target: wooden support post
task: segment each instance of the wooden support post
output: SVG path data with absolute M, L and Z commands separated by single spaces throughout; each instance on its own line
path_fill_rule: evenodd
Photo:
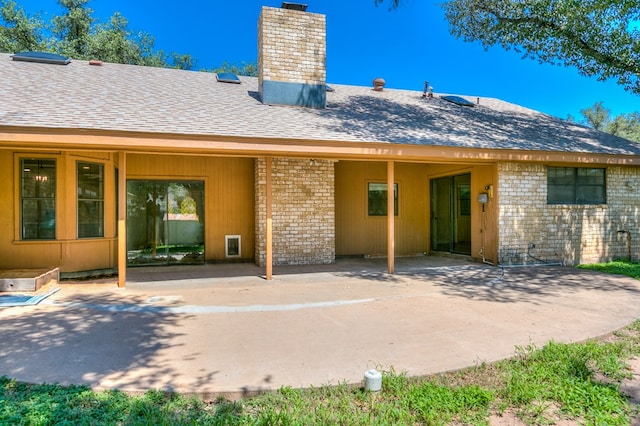
M 118 221 L 117 225 L 118 235 L 117 261 L 118 271 L 118 287 L 122 288 L 126 286 L 127 249 L 126 237 L 127 195 L 126 181 L 127 179 L 126 154 L 125 152 L 119 152 L 119 159 L 118 188 L 118 200 L 115 201 L 118 203 Z
M 387 215 L 388 221 L 387 228 L 387 238 L 388 274 L 394 274 L 395 266 L 395 226 L 395 188 L 394 184 L 395 179 L 394 172 L 394 161 L 387 161 Z
M 273 271 L 273 243 L 272 234 L 273 230 L 272 223 L 272 161 L 271 157 L 267 157 L 266 160 L 266 240 L 265 255 L 266 277 L 267 280 L 271 280 Z

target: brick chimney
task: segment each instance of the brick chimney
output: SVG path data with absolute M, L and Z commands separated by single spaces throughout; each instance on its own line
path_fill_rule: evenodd
M 326 108 L 326 22 L 325 15 L 309 13 L 300 10 L 268 7 L 262 8 L 258 26 L 258 49 L 259 91 L 263 104 L 286 105 L 319 108 Z

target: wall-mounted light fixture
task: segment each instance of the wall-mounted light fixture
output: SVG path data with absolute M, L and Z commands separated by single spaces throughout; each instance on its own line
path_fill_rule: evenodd
M 485 192 L 486 190 L 489 198 L 493 198 L 494 194 L 494 186 L 491 184 L 484 186 Z

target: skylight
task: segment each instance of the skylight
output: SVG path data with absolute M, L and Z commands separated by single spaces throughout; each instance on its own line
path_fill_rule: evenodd
M 241 83 L 241 82 L 237 75 L 233 73 L 227 72 L 223 72 L 225 73 L 218 73 L 216 76 L 217 81 L 220 82 L 239 84 Z
M 46 52 L 24 51 L 26 52 L 20 52 L 11 56 L 14 61 L 21 61 L 43 63 L 47 64 L 51 64 L 66 65 L 72 61 L 68 58 L 57 54 Z
M 461 106 L 465 106 L 474 107 L 475 105 L 474 103 L 467 100 L 459 96 L 449 95 L 447 96 L 441 96 L 441 100 L 442 99 L 447 101 Z

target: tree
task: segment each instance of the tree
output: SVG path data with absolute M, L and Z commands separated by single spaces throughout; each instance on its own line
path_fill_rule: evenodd
M 65 10 L 62 15 L 55 16 L 52 20 L 53 27 L 52 29 L 53 33 L 57 38 L 57 50 L 63 55 L 75 58 L 83 59 L 87 59 L 88 51 L 88 47 L 91 37 L 91 28 L 95 21 L 92 17 L 92 10 L 86 6 L 89 0 L 58 0 L 58 2 Z
M 0 1 L 0 51 L 7 52 L 15 52 L 31 50 L 45 50 L 46 46 L 44 32 L 44 24 L 42 20 L 37 17 L 31 17 L 27 16 L 23 9 L 19 8 L 16 2 L 12 0 Z
M 130 29 L 126 18 L 118 12 L 114 13 L 106 23 L 99 23 L 93 16 L 93 10 L 87 7 L 90 0 L 56 0 L 63 10 L 62 14 L 53 17 L 50 22 L 44 22 L 38 15 L 30 16 L 13 0 L 0 0 L 0 51 L 7 52 L 34 51 L 49 51 L 76 59 L 96 59 L 108 62 L 187 69 L 195 68 L 196 61 L 191 55 L 174 53 L 167 54 L 163 51 L 155 49 L 153 36 L 145 32 L 135 32 Z
M 601 101 L 588 108 L 582 109 L 580 112 L 583 117 L 583 123 L 588 126 L 593 128 L 599 130 L 637 142 L 640 142 L 640 112 L 635 112 L 627 114 L 622 114 L 612 118 L 610 110 L 604 107 Z
M 548 63 L 575 67 L 583 75 L 596 77 L 600 80 L 613 78 L 629 92 L 640 94 L 640 9 L 639 0 L 451 0 L 444 2 L 443 7 L 453 35 L 466 41 L 478 41 L 486 48 L 497 45 L 523 53 L 525 57 Z M 375 5 L 390 2 L 390 8 L 398 7 L 403 0 L 374 0 Z
M 117 11 L 111 17 L 108 23 L 103 23 L 96 25 L 84 49 L 83 59 L 95 58 L 108 62 L 162 67 L 163 66 L 171 66 L 163 52 L 154 50 L 154 38 L 146 33 L 135 34 L 128 28 L 128 20 Z
M 587 125 L 595 129 L 600 131 L 604 131 L 611 120 L 610 114 L 610 110 L 603 107 L 602 101 L 598 101 L 592 106 L 588 108 L 579 110 L 581 114 L 585 120 Z
M 44 22 L 39 15 L 29 16 L 15 0 L 0 0 L 0 52 L 41 51 L 49 51 L 73 58 L 86 60 L 97 59 L 107 62 L 162 67 L 169 67 L 187 70 L 196 69 L 197 62 L 193 55 L 173 52 L 167 53 L 155 48 L 155 38 L 146 32 L 130 30 L 128 21 L 121 13 L 115 12 L 107 22 L 98 22 L 93 16 L 93 11 L 87 6 L 90 0 L 56 0 L 63 10 L 62 14 L 53 17 L 50 22 Z M 249 76 L 257 76 L 258 72 L 255 62 L 243 63 L 239 66 L 223 62 L 221 66 L 215 69 L 201 71 L 220 72 L 229 72 Z
M 230 64 L 225 61 L 218 67 L 210 71 L 217 73 L 229 72 L 240 75 L 247 76 L 251 76 L 258 77 L 258 69 L 256 63 L 252 62 L 248 63 L 242 62 L 240 66 Z
M 640 111 L 628 114 L 622 114 L 614 118 L 609 124 L 606 131 L 612 134 L 640 143 Z

